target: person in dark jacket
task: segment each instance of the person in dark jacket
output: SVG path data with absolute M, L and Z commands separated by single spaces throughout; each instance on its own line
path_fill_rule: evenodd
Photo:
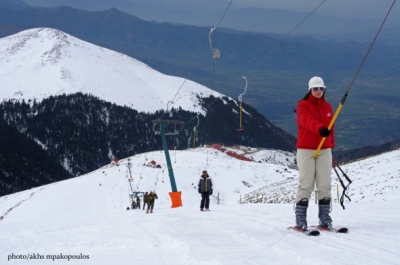
M 213 191 L 213 183 L 211 178 L 208 174 L 206 170 L 204 170 L 201 175 L 198 184 L 198 191 L 201 195 L 202 197 L 200 205 L 200 211 L 209 211 L 209 203 L 210 201 L 209 196 L 212 195 Z
M 145 208 L 146 204 L 148 204 L 148 201 L 149 195 L 147 191 L 144 195 L 143 203 L 144 201 L 143 206 L 143 211 Z
M 319 225 L 332 230 L 332 220 L 330 216 L 331 196 L 331 186 L 332 150 L 335 144 L 334 139 L 334 128 L 328 129 L 330 123 L 333 117 L 332 108 L 330 104 L 325 99 L 326 87 L 322 78 L 316 76 L 309 79 L 309 85 L 308 92 L 303 99 L 299 101 L 297 108 L 297 116 L 298 134 L 296 148 L 297 146 L 297 155 L 296 157 L 300 175 L 298 188 L 296 196 L 296 205 L 295 209 L 296 221 L 296 227 L 307 231 L 307 211 L 308 203 L 315 186 L 317 189 L 316 194 L 319 200 Z M 316 158 L 313 157 L 321 141 L 325 136 L 326 138 Z
M 149 213 L 150 210 L 150 213 L 153 213 L 154 203 L 155 203 L 155 199 L 158 199 L 158 197 L 154 190 L 153 192 L 150 193 L 148 199 L 148 207 L 146 213 Z

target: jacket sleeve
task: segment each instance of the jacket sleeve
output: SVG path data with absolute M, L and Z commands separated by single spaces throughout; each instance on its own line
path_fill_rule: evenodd
M 305 103 L 300 102 L 298 105 L 297 110 L 297 121 L 298 125 L 303 127 L 314 133 L 319 135 L 319 131 L 325 126 L 321 123 L 312 115 L 311 111 L 307 106 Z
M 201 176 L 198 181 L 198 191 L 200 194 L 201 190 Z

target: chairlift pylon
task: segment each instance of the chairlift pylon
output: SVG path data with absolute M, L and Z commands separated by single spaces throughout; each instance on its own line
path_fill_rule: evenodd
M 169 193 L 170 197 L 171 197 L 172 205 L 171 207 L 174 208 L 182 206 L 181 192 L 177 190 L 175 179 L 169 154 L 168 147 L 166 139 L 166 135 L 177 135 L 178 133 L 176 130 L 176 125 L 179 124 L 182 126 L 184 125 L 184 121 L 170 120 L 153 120 L 152 123 L 161 125 L 160 126 L 160 132 L 164 148 L 165 157 L 166 157 L 167 166 L 171 184 L 172 192 Z M 174 133 L 170 133 L 170 134 L 165 133 L 165 129 L 171 124 L 175 124 L 175 129 Z

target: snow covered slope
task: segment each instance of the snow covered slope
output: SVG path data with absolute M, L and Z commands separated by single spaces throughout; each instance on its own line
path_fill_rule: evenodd
M 364 159 L 341 166 L 342 169 L 352 181 L 349 188 L 348 193 L 353 203 L 364 202 L 372 202 L 395 201 L 400 200 L 400 149 L 394 151 L 385 153 L 377 156 Z M 246 202 L 283 203 L 293 203 L 298 183 L 298 178 L 297 176 L 280 181 L 281 182 L 266 186 L 245 195 L 243 200 Z M 332 169 L 332 193 L 335 203 L 339 203 L 339 199 L 342 194 L 342 187 L 336 174 Z M 346 186 L 348 183 L 338 168 L 337 171 Z M 346 198 L 345 205 L 349 202 Z M 314 198 L 314 194 L 311 196 Z
M 354 201 L 346 204 L 346 211 L 337 204 L 333 204 L 332 218 L 336 227 L 347 226 L 350 230 L 349 234 L 322 233 L 320 237 L 311 238 L 285 228 L 294 223 L 293 204 L 238 204 L 241 195 L 260 188 L 267 184 L 275 184 L 298 176 L 297 172 L 281 164 L 250 162 L 240 161 L 214 149 L 199 148 L 194 150 L 171 152 L 171 156 L 178 190 L 182 191 L 183 207 L 171 209 L 168 193 L 171 189 L 162 151 L 137 155 L 130 158 L 134 189 L 158 191 L 159 199 L 155 202 L 155 214 L 146 214 L 141 210 L 128 210 L 130 189 L 127 170 L 127 159 L 121 160 L 118 166 L 106 166 L 86 175 L 6 196 L 0 198 L 0 258 L 4 264 L 30 264 L 34 260 L 20 260 L 25 257 L 44 256 L 38 264 L 54 263 L 59 264 L 66 262 L 67 255 L 72 255 L 70 264 L 252 264 L 399 264 L 400 256 L 398 251 L 400 207 L 398 203 L 398 181 L 400 177 L 399 150 L 344 166 L 350 178 L 354 180 L 352 187 Z M 202 169 L 207 169 L 216 184 L 210 212 L 199 212 L 200 198 L 195 186 Z M 309 224 L 317 224 L 317 207 L 311 203 L 308 213 Z M 379 200 L 376 191 L 389 184 L 396 192 L 385 192 Z M 152 160 L 162 164 L 161 170 L 142 166 Z M 253 154 L 265 162 L 276 156 L 276 152 L 266 152 L 264 157 Z M 360 200 L 360 195 L 356 195 L 361 190 L 365 199 Z M 221 201 L 218 206 L 216 197 L 219 192 Z
M 44 28 L 37 28 L 28 30 L 0 39 L 0 88 L 1 96 L 0 101 L 12 99 L 34 99 L 40 100 L 52 95 L 67 94 L 80 92 L 94 95 L 102 99 L 122 106 L 125 105 L 137 110 L 151 112 L 162 109 L 166 109 L 168 101 L 172 100 L 177 92 L 182 87 L 172 106 L 176 108 L 180 106 L 184 109 L 198 112 L 202 112 L 197 95 L 205 97 L 212 95 L 218 97 L 222 95 L 190 80 L 165 75 L 130 57 L 83 41 L 56 29 Z

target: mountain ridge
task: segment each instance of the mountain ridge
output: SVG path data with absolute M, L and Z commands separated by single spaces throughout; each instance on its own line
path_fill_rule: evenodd
M 146 21 L 155 21 L 158 23 L 165 23 L 193 25 L 200 27 L 212 27 L 211 22 L 218 18 L 226 8 L 223 4 L 212 2 L 193 3 L 189 4 L 184 2 L 174 3 L 163 1 L 135 1 L 130 3 L 114 1 L 112 4 L 107 2 L 95 3 L 63 1 L 56 1 L 40 1 L 40 5 L 47 8 L 53 8 L 59 6 L 69 6 L 73 8 L 91 11 L 107 10 L 114 7 L 131 15 L 137 16 Z M 287 32 L 308 15 L 309 11 L 296 11 L 288 9 L 279 9 L 272 4 L 272 8 L 260 7 L 256 7 L 251 4 L 247 5 L 234 2 L 229 6 L 229 11 L 225 17 L 221 26 L 232 29 L 253 32 L 271 34 L 283 34 Z M 302 27 L 296 29 L 294 34 L 303 36 L 308 35 L 316 38 L 335 39 L 335 33 L 340 34 L 346 33 L 355 40 L 366 39 L 369 34 L 365 31 L 373 28 L 381 22 L 381 18 L 366 16 L 363 11 L 364 18 L 358 17 L 354 17 L 354 13 L 346 18 L 325 14 L 320 9 L 309 17 Z M 399 26 L 399 21 L 395 18 L 396 12 L 395 9 L 388 22 L 389 27 Z M 26 2 L 34 3 L 38 0 L 31 0 Z M 385 38 L 386 33 L 384 28 L 382 34 Z M 329 2 L 321 8 L 329 6 Z M 385 8 L 379 8 L 381 13 Z M 397 43 L 399 43 L 399 38 L 397 37 Z M 342 11 L 350 12 L 346 9 Z M 309 12 L 313 9 L 310 7 Z M 376 9 L 374 13 L 378 13 Z

